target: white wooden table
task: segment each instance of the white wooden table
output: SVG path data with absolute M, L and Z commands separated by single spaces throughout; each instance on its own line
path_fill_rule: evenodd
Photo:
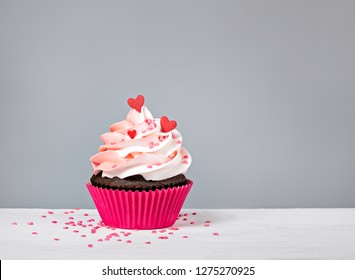
M 355 259 L 355 209 L 229 209 L 219 210 L 183 209 L 182 215 L 172 228 L 154 231 L 142 231 L 111 229 L 102 226 L 96 210 L 78 209 L 51 209 L 0 209 L 0 259 L 262 259 Z

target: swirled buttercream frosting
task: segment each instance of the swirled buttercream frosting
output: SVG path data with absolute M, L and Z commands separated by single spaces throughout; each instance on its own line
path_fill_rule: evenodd
M 128 104 L 131 108 L 125 120 L 112 124 L 109 132 L 105 133 L 100 137 L 104 144 L 99 147 L 99 152 L 90 158 L 95 175 L 101 174 L 102 177 L 112 178 L 117 177 L 121 179 L 136 175 L 141 175 L 146 180 L 164 180 L 186 172 L 191 163 L 191 157 L 189 153 L 182 145 L 182 137 L 176 128 L 176 122 L 164 116 L 160 118 L 153 118 L 152 114 L 144 104 L 144 98 L 141 94 L 134 98 L 128 98 Z

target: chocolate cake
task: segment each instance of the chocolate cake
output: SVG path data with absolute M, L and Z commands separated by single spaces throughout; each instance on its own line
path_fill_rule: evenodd
M 128 190 L 136 190 L 141 191 L 146 190 L 144 191 L 154 190 L 186 185 L 188 181 L 185 176 L 181 174 L 162 180 L 157 181 L 149 180 L 145 180 L 142 175 L 135 175 L 122 179 L 116 177 L 112 178 L 102 177 L 102 171 L 96 175 L 93 175 L 90 180 L 92 185 L 97 187 L 109 189 Z

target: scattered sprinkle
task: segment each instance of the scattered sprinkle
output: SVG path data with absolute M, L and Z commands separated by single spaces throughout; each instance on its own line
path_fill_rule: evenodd
M 166 236 L 159 236 L 158 239 L 168 239 L 170 237 Z
M 49 211 L 46 213 L 50 214 L 54 214 L 54 212 L 53 211 Z
M 32 232 L 33 235 L 37 235 L 39 233 L 37 232 Z
M 91 248 L 93 247 L 93 244 L 88 244 L 88 247 Z
M 34 225 L 34 223 L 32 222 L 27 222 L 27 225 Z
M 59 241 L 61 239 L 57 238 L 54 238 L 55 241 Z
M 213 232 L 214 237 L 215 236 L 219 236 L 219 233 L 217 232 Z

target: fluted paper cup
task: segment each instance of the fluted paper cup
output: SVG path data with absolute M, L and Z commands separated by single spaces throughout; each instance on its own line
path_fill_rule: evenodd
M 173 225 L 176 220 L 186 198 L 193 184 L 190 179 L 187 184 L 183 186 L 170 187 L 166 189 L 145 191 L 131 191 L 100 188 L 87 183 L 87 187 L 103 222 L 107 225 L 111 227 L 126 229 L 155 229 L 168 227 Z

